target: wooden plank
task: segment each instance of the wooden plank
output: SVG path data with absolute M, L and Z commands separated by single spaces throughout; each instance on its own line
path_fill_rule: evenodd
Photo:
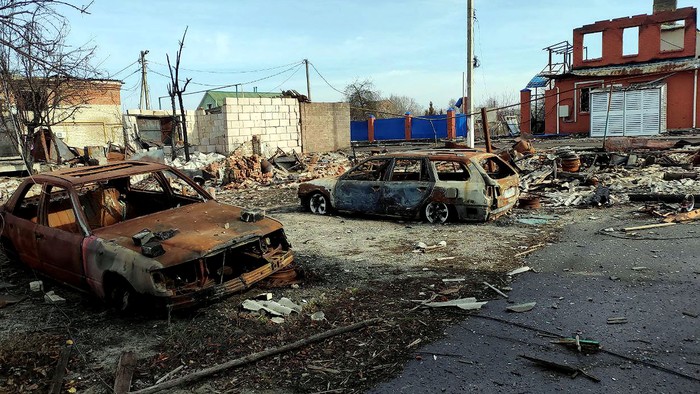
M 124 351 L 120 356 L 117 367 L 115 376 L 115 380 L 113 389 L 115 394 L 125 394 L 129 392 L 136 362 L 135 354 L 131 351 Z
M 654 224 L 640 226 L 623 228 L 623 231 L 627 232 L 641 230 L 656 228 L 670 226 L 676 224 L 674 223 L 658 223 Z
M 49 391 L 49 394 L 58 394 L 62 392 L 63 380 L 65 376 L 68 363 L 69 362 L 72 349 L 72 344 L 67 344 L 61 351 L 57 365 L 52 380 Z

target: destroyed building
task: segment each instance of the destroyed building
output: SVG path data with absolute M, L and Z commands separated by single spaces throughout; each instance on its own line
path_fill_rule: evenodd
M 549 62 L 539 74 L 535 76 L 521 93 L 521 126 L 523 132 L 535 134 L 587 134 L 592 137 L 656 135 L 672 130 L 696 129 L 700 120 L 698 97 L 698 69 L 700 65 L 700 33 L 697 29 L 697 9 L 693 7 L 677 8 L 674 0 L 655 0 L 653 14 L 633 16 L 595 22 L 573 30 L 573 45 L 566 41 L 547 47 Z

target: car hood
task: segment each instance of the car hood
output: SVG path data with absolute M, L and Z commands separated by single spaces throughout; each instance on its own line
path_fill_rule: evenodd
M 163 255 L 153 258 L 165 267 L 175 265 L 196 259 L 225 248 L 245 243 L 282 228 L 281 223 L 273 219 L 266 217 L 256 222 L 244 222 L 240 220 L 241 208 L 235 207 L 211 200 L 204 203 L 196 203 L 132 219 L 109 226 L 94 230 L 94 235 L 108 242 L 113 242 L 123 247 L 141 253 L 140 246 L 135 246 L 131 236 L 145 229 L 155 232 L 177 229 L 175 235 L 161 242 L 165 251 Z

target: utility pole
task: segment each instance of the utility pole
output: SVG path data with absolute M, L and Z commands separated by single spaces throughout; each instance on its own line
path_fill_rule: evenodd
M 473 0 L 467 0 L 467 57 L 466 61 L 467 77 L 466 85 L 467 85 L 467 99 L 468 105 L 464 102 L 463 105 L 467 109 L 468 119 L 468 145 L 470 148 L 474 148 L 474 121 L 473 84 L 473 77 L 474 41 L 473 36 L 474 28 L 473 24 L 474 18 L 474 13 Z
M 142 69 L 141 87 L 141 91 L 139 109 L 143 110 L 144 109 L 151 110 L 150 101 L 150 94 L 148 86 L 147 77 L 147 62 L 145 58 L 149 51 L 147 50 L 142 50 L 140 53 L 140 61 Z
M 311 101 L 310 85 L 309 70 L 309 63 L 308 59 L 307 59 L 302 60 L 304 61 L 306 70 L 306 74 L 307 90 L 307 98 Z

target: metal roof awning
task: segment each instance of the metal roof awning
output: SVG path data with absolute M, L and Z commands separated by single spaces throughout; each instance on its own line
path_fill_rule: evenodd
M 549 78 L 539 75 L 535 75 L 528 83 L 526 87 L 527 88 L 539 88 L 548 86 Z

